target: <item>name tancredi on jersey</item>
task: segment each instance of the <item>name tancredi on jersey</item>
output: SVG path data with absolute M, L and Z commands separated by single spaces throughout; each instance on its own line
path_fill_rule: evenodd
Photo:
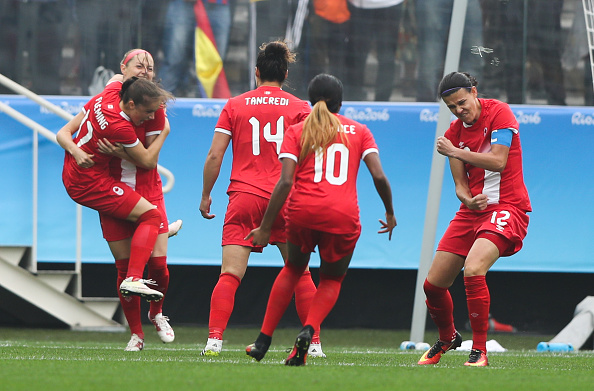
M 101 97 L 101 96 L 97 98 L 93 107 L 96 119 L 102 130 L 103 130 L 108 126 L 108 122 L 105 118 L 101 110 L 101 104 L 103 97 Z
M 246 97 L 245 100 L 246 105 L 268 105 L 289 106 L 289 99 L 280 97 L 271 97 L 266 96 L 262 97 Z

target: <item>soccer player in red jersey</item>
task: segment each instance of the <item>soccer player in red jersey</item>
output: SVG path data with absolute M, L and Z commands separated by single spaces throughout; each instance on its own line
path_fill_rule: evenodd
M 439 87 L 439 93 L 444 102 L 457 119 L 453 121 L 443 136 L 437 139 L 437 152 L 448 157 L 457 195 L 462 204 L 440 241 L 424 285 L 428 310 L 439 331 L 439 338 L 432 348 L 425 352 L 418 363 L 422 365 L 438 363 L 443 353 L 460 346 L 462 339 L 454 325 L 453 314 L 453 303 L 448 289 L 463 268 L 470 323 L 473 335 L 473 346 L 466 366 L 488 366 L 486 345 L 489 322 L 490 297 L 486 281 L 486 274 L 499 257 L 512 255 L 520 250 L 527 231 L 531 206 L 527 190 L 523 181 L 522 152 L 519 134 L 519 125 L 508 105 L 498 100 L 478 98 L 477 80 L 467 73 L 453 72 L 443 77 Z
M 379 220 L 382 226 L 379 233 L 388 233 L 390 240 L 396 221 L 393 210 L 390 184 L 382 169 L 377 146 L 371 133 L 366 126 L 338 114 L 342 103 L 342 83 L 335 76 L 320 74 L 309 83 L 308 94 L 314 109 L 305 121 L 288 128 L 279 157 L 282 163 L 282 174 L 274 190 L 260 226 L 250 232 L 247 238 L 252 238 L 254 245 L 266 245 L 273 230 L 273 223 L 288 197 L 287 210 L 287 239 L 289 258 L 273 284 L 260 334 L 254 343 L 245 348 L 248 355 L 260 361 L 269 349 L 274 331 L 289 304 L 294 288 L 308 264 L 311 254 L 317 245 L 321 260 L 320 281 L 303 328 L 297 337 L 293 350 L 285 362 L 286 366 L 304 366 L 313 335 L 335 304 L 361 231 L 356 185 L 360 161 L 364 161 L 373 178 L 376 189 L 385 207 L 386 222 Z
M 218 120 L 210 149 L 204 165 L 202 196 L 199 209 L 204 218 L 211 219 L 215 217 L 210 211 L 212 201 L 211 192 L 219 174 L 224 154 L 231 142 L 233 157 L 230 184 L 228 188 L 229 201 L 223 227 L 222 242 L 222 265 L 219 279 L 212 293 L 209 320 L 209 337 L 201 355 L 218 356 L 221 351 L 223 335 L 234 306 L 234 297 L 246 270 L 250 252 L 261 252 L 265 244 L 254 245 L 244 237 L 260 223 L 275 184 L 280 175 L 281 168 L 278 157 L 286 129 L 291 125 L 304 120 L 311 110 L 308 103 L 282 90 L 282 86 L 288 74 L 288 65 L 295 61 L 295 56 L 284 42 L 276 41 L 262 45 L 257 56 L 256 69 L 257 88 L 228 100 Z M 303 273 L 295 292 L 298 316 L 304 321 L 316 288 L 308 269 Z M 283 258 L 287 258 L 283 215 L 276 220 L 269 243 L 277 245 Z M 316 330 L 316 354 L 323 356 L 319 342 L 318 330 Z
M 156 207 L 126 184 L 111 177 L 109 171 L 109 166 L 112 156 L 100 152 L 99 147 L 100 142 L 108 142 L 113 145 L 121 144 L 132 159 L 147 168 L 154 168 L 162 145 L 170 129 L 165 127 L 148 148 L 144 147 L 137 137 L 136 128 L 145 122 L 154 119 L 155 113 L 173 96 L 148 80 L 132 78 L 123 83 L 121 90 L 107 89 L 93 98 L 84 106 L 83 110 L 58 132 L 57 139 L 59 143 L 66 151 L 62 178 L 68 194 L 75 202 L 106 214 L 135 223 L 135 228 L 131 241 L 130 258 L 127 276 L 120 286 L 120 290 L 123 295 L 138 295 L 150 300 L 159 300 L 163 297 L 162 293 L 146 286 L 142 276 L 144 268 L 152 252 L 163 217 Z
M 167 265 L 167 252 L 168 238 L 170 234 L 165 206 L 161 179 L 156 166 L 156 161 L 147 168 L 136 162 L 125 152 L 123 147 L 99 141 L 100 151 L 115 156 L 110 162 L 110 174 L 114 179 L 124 182 L 158 208 L 163 217 L 156 243 L 147 264 L 148 268 L 148 279 L 156 282 L 155 289 L 166 295 L 169 283 L 169 271 Z M 132 222 L 116 218 L 108 214 L 99 212 L 103 234 L 113 255 L 118 273 L 117 284 L 118 288 L 127 275 L 131 241 L 135 228 Z M 104 89 L 119 92 L 124 81 L 134 77 L 144 78 L 152 81 L 155 76 L 153 56 L 143 49 L 132 49 L 125 54 L 120 64 L 121 74 L 113 77 Z M 124 296 L 118 291 L 122 308 L 132 335 L 125 351 L 138 351 L 144 348 L 144 333 L 142 327 L 140 298 L 136 296 Z M 165 127 L 170 127 L 163 107 L 155 112 L 155 118 L 136 127 L 136 133 L 141 143 L 147 147 Z M 175 336 L 167 317 L 162 314 L 164 300 L 150 301 L 149 319 L 155 327 L 161 340 L 165 343 L 173 342 Z M 180 224 L 181 220 L 175 223 Z

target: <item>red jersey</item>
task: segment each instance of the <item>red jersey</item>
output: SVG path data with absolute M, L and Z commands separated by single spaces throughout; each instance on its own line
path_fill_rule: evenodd
M 484 194 L 488 196 L 488 204 L 511 204 L 523 211 L 528 212 L 532 210 L 527 190 L 524 184 L 522 162 L 522 151 L 519 134 L 519 125 L 512 111 L 506 103 L 492 99 L 479 99 L 482 107 L 480 117 L 474 125 L 468 126 L 458 119 L 452 122 L 444 136 L 450 140 L 457 147 L 480 153 L 487 153 L 491 151 L 491 134 L 493 130 L 512 129 L 513 135 L 506 166 L 503 172 L 493 172 L 465 163 L 471 195 Z M 463 203 L 462 208 L 467 208 Z
M 80 189 L 95 185 L 101 179 L 109 176 L 109 163 L 113 156 L 100 153 L 97 144 L 99 139 L 108 139 L 112 144 L 120 143 L 127 147 L 133 147 L 139 143 L 135 127 L 128 116 L 119 108 L 120 99 L 118 94 L 119 90 L 108 89 L 92 98 L 83 108 L 84 116 L 74 142 L 80 148 L 87 153 L 94 155 L 93 160 L 95 164 L 89 168 L 83 168 L 79 166 L 73 156 L 66 152 L 63 173 L 63 180 L 66 187 L 74 187 Z
M 233 156 L 230 184 L 227 192 L 239 191 L 254 194 L 269 199 L 273 189 L 280 175 L 281 167 L 278 158 L 285 131 L 289 126 L 304 120 L 311 110 L 308 103 L 284 91 L 280 87 L 263 86 L 228 100 L 224 107 L 216 125 L 215 131 L 225 133 L 231 137 Z
M 138 167 L 128 161 L 113 157 L 110 163 L 110 175 L 115 179 L 125 183 L 149 201 L 155 201 L 163 198 L 162 187 L 162 182 L 157 169 L 147 170 L 141 167 Z M 155 119 L 143 122 L 140 126 L 135 126 L 137 138 L 146 146 L 146 136 L 159 135 L 164 128 L 166 115 L 164 108 L 160 108 L 155 114 Z M 111 91 L 119 94 L 123 83 L 119 81 L 114 81 L 106 86 L 105 91 Z
M 287 219 L 292 223 L 303 227 L 336 234 L 354 233 L 360 230 L 359 211 L 356 186 L 357 176 L 361 160 L 370 153 L 378 153 L 378 149 L 372 134 L 366 126 L 343 116 L 337 115 L 342 125 L 341 131 L 349 141 L 344 145 L 338 132 L 334 143 L 328 147 L 323 157 L 319 154 L 309 154 L 302 162 L 297 165 L 294 184 L 287 206 Z M 297 162 L 301 152 L 301 136 L 303 128 L 303 122 L 288 128 L 279 158 L 290 158 Z

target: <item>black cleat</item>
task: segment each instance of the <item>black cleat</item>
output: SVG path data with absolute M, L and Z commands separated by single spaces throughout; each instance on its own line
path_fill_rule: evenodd
M 291 353 L 285 361 L 285 365 L 292 366 L 301 366 L 305 365 L 309 349 L 314 331 L 312 326 L 306 325 L 301 331 L 298 335 L 296 339 L 295 344 Z

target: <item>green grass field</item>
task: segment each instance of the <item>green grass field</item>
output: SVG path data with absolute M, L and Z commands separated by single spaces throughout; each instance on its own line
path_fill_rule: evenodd
M 489 354 L 490 366 L 485 368 L 463 367 L 469 352 L 448 352 L 437 366 L 416 366 L 421 353 L 416 351 L 400 351 L 400 342 L 409 338 L 409 331 L 361 330 L 322 330 L 322 342 L 327 358 L 309 359 L 306 367 L 285 367 L 283 363 L 298 331 L 281 329 L 276 332 L 271 350 L 260 364 L 246 356 L 243 348 L 257 337 L 258 329 L 229 328 L 226 333 L 223 354 L 215 358 L 206 358 L 199 355 L 207 336 L 207 328 L 175 327 L 176 342 L 163 345 L 151 328 L 146 326 L 145 350 L 137 353 L 123 351 L 129 337 L 127 333 L 109 333 L 38 329 L 0 329 L 0 390 L 156 390 L 290 390 L 467 390 L 483 391 L 526 390 L 594 390 L 594 353 L 590 351 L 566 353 L 536 353 L 536 344 L 552 336 L 513 334 L 491 334 L 489 338 L 496 339 L 508 352 Z M 436 336 L 428 333 L 425 339 L 432 344 Z M 463 337 L 470 338 L 468 331 Z

